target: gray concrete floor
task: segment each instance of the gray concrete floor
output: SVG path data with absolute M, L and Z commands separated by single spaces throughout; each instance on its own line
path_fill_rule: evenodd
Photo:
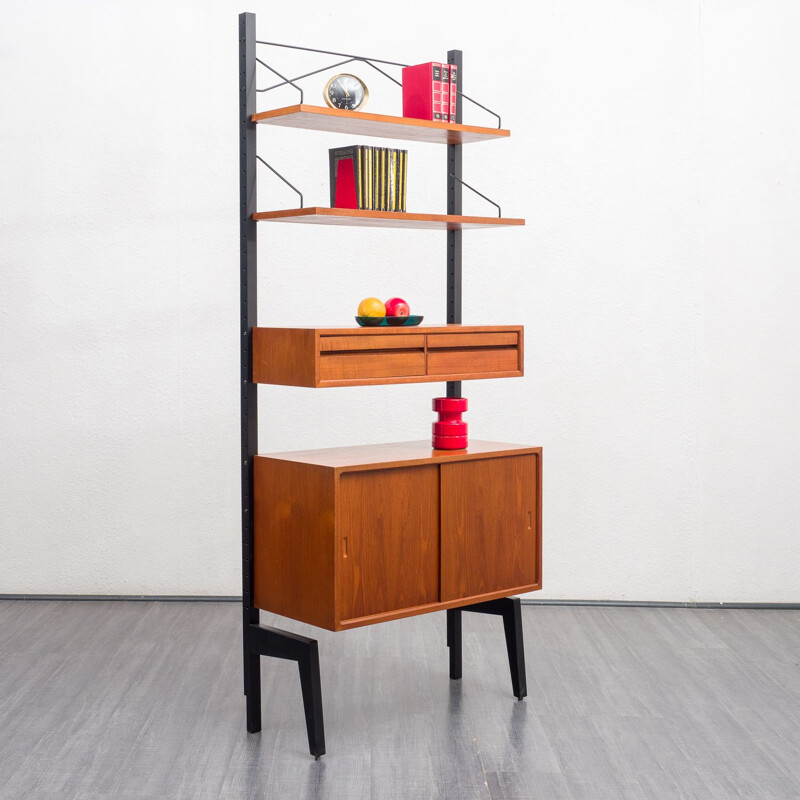
M 529 696 L 523 703 L 512 697 L 500 619 L 478 615 L 464 617 L 464 679 L 449 682 L 444 613 L 334 634 L 265 615 L 263 621 L 320 639 L 328 755 L 316 763 L 308 754 L 296 665 L 263 659 L 264 731 L 246 735 L 240 669 L 240 607 L 232 603 L 80 602 L 0 601 L 0 796 L 4 800 L 268 798 L 400 799 L 607 800 L 651 798 L 799 800 L 800 788 L 800 611 L 773 611 L 550 607 L 524 607 Z

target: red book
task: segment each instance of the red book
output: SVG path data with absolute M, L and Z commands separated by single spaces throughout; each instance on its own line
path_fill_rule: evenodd
M 450 64 L 442 63 L 441 68 L 442 94 L 442 122 L 454 121 L 454 119 L 450 119 Z
M 455 65 L 450 65 L 449 96 L 449 122 L 456 122 L 457 104 L 458 67 Z
M 403 68 L 402 72 L 403 106 L 403 117 L 440 121 L 442 117 L 442 97 L 441 62 L 428 62 L 423 64 Z
M 357 209 L 358 207 L 353 158 L 339 160 L 336 179 L 335 198 L 334 207 L 339 208 Z
M 351 146 L 342 148 L 334 148 L 329 150 L 330 179 L 330 197 L 331 207 L 358 209 L 364 205 L 358 200 L 363 192 L 359 190 L 363 166 L 357 161 L 361 152 L 359 146 Z

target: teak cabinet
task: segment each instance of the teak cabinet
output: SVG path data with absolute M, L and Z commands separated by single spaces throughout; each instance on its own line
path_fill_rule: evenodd
M 411 327 L 318 328 L 255 328 L 253 344 L 253 382 L 312 387 L 322 387 L 514 377 L 523 376 L 523 326 L 486 326 L 442 325 Z
M 255 458 L 255 605 L 260 608 L 334 631 L 534 590 L 541 587 L 541 449 L 472 440 L 468 451 L 431 451 L 429 442 L 400 443 L 259 456 Z

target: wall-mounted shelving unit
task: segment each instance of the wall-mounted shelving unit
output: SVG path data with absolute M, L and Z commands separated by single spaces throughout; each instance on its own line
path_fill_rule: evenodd
M 527 694 L 519 599 L 510 595 L 541 588 L 542 448 L 472 440 L 463 451 L 433 451 L 429 441 L 268 454 L 258 454 L 258 383 L 316 388 L 443 381 L 448 397 L 461 397 L 461 381 L 522 376 L 524 369 L 523 328 L 518 325 L 462 325 L 462 231 L 523 226 L 523 219 L 462 215 L 462 176 L 462 146 L 510 136 L 506 129 L 462 124 L 463 81 L 457 103 L 457 123 L 443 123 L 305 105 L 297 82 L 326 68 L 289 80 L 256 55 L 256 46 L 292 47 L 256 40 L 254 14 L 239 16 L 240 138 L 241 435 L 244 688 L 249 732 L 261 730 L 260 658 L 266 656 L 295 660 L 299 666 L 310 752 L 318 758 L 325 752 L 318 644 L 313 639 L 259 624 L 260 609 L 336 631 L 439 610 L 446 610 L 451 679 L 461 679 L 461 610 L 502 616 L 514 694 L 520 700 Z M 258 224 L 265 221 L 446 231 L 447 324 L 415 327 L 287 328 L 257 326 Z M 445 145 L 447 157 L 447 214 L 385 212 L 302 206 L 294 209 L 258 210 L 256 192 L 256 126 L 270 125 Z M 256 70 L 258 63 L 279 76 L 284 84 L 300 91 L 301 104 L 260 112 L 256 108 Z M 363 61 L 391 79 L 376 63 L 402 65 L 349 55 L 348 61 Z M 447 56 L 463 76 L 462 53 L 453 49 Z

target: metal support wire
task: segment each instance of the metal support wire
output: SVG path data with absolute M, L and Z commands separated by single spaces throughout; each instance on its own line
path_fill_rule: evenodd
M 303 79 L 355 61 L 360 61 L 372 67 L 397 85 L 402 87 L 402 83 L 378 67 L 373 64 L 367 59 L 353 57 L 345 60 L 304 74 L 293 78 L 291 81 L 287 79 L 281 82 L 268 87 L 255 90 L 258 92 L 266 92 L 286 85 L 294 81 L 298 81 Z
M 300 196 L 300 207 L 303 208 L 304 204 L 303 194 L 292 184 L 259 155 L 256 155 L 257 160 L 264 164 L 268 168 L 279 178 L 295 192 Z
M 256 91 L 262 92 L 288 84 L 295 86 L 301 93 L 301 104 L 302 102 L 302 90 L 294 84 L 292 80 L 300 80 L 331 68 L 355 61 L 359 61 L 368 64 L 398 85 L 403 85 L 382 70 L 375 66 L 372 62 L 401 67 L 406 67 L 410 65 L 401 62 L 397 62 L 374 58 L 369 58 L 357 55 L 280 43 L 257 40 L 255 44 L 267 46 L 277 47 L 336 56 L 348 60 L 306 74 L 290 80 L 286 78 L 264 62 L 257 58 L 256 60 L 282 78 L 284 83 Z M 459 96 L 475 105 L 493 116 L 497 119 L 497 125 L 498 129 L 502 127 L 502 121 L 500 115 L 462 92 L 457 90 Z
M 300 95 L 300 103 L 303 104 L 304 94 L 302 88 L 298 86 L 291 80 L 287 78 L 268 64 L 256 56 L 255 61 L 263 66 L 284 80 L 284 82 L 290 84 L 299 91 Z
M 367 60 L 390 65 L 402 67 L 410 66 L 403 63 L 374 58 L 367 58 L 351 54 L 292 45 L 279 43 L 256 40 L 256 45 L 264 45 L 305 51 L 336 56 L 346 58 L 361 60 Z
M 494 206 L 498 209 L 498 217 L 502 217 L 501 208 L 498 204 L 451 172 L 450 177 L 456 180 L 462 185 L 469 189 L 476 194 Z
M 458 95 L 474 104 L 490 114 L 496 118 L 498 122 L 497 128 L 499 129 L 502 127 L 502 123 L 500 115 L 468 96 L 457 90 Z

